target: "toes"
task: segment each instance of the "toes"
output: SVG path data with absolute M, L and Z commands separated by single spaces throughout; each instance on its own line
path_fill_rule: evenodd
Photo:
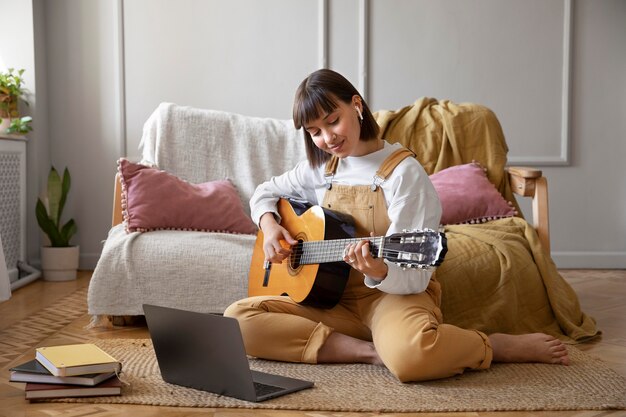
M 548 345 L 549 346 L 553 347 L 561 345 L 563 345 L 563 343 L 558 339 L 551 337 L 550 337 L 545 340 L 545 341 Z
M 552 356 L 553 358 L 552 363 L 560 364 L 565 365 L 569 365 L 570 362 L 568 353 L 567 348 L 555 351 L 552 352 Z
M 545 335 L 544 341 L 547 351 L 550 356 L 548 363 L 566 365 L 566 366 L 570 364 L 570 360 L 568 354 L 567 346 L 560 340 L 552 336 Z
M 561 344 L 561 345 L 551 347 L 549 350 L 552 352 L 567 352 L 567 348 L 566 346 Z
M 557 359 L 556 363 L 567 366 L 571 363 L 570 362 L 569 356 L 565 355 Z

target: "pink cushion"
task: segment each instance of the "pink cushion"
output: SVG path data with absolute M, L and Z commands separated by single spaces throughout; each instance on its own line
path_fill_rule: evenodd
M 176 230 L 184 230 L 254 234 L 258 231 L 251 219 L 246 215 L 234 185 L 228 180 L 220 180 L 197 184 L 192 184 L 164 171 L 131 162 L 121 158 L 118 162 L 118 170 L 121 174 L 123 215 L 127 231 Z
M 480 164 L 474 162 L 469 164 L 453 166 L 431 175 L 430 178 L 439 196 L 442 206 L 442 213 L 441 224 L 479 223 L 500 218 L 516 216 L 517 212 L 511 203 L 506 201 L 487 177 L 485 171 Z

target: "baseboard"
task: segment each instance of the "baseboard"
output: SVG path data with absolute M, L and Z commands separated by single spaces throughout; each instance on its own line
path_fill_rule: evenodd
M 615 252 L 561 251 L 554 251 L 551 256 L 558 268 L 569 269 L 626 269 L 626 252 Z

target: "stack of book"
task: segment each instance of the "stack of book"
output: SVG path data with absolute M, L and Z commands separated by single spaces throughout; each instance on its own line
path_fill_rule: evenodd
M 49 398 L 121 395 L 121 382 L 118 377 L 121 367 L 121 363 L 94 344 L 75 344 L 37 348 L 35 359 L 11 368 L 10 382 L 26 382 L 25 391 L 26 399 L 45 399 Z

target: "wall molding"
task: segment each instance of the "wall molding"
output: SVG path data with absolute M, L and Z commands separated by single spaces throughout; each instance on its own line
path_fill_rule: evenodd
M 358 37 L 359 41 L 358 52 L 358 80 L 359 84 L 358 88 L 363 98 L 366 102 L 368 101 L 369 79 L 368 80 L 369 64 L 369 11 L 370 9 L 368 0 L 359 0 L 358 15 L 359 32 Z
M 508 159 L 509 164 L 516 165 L 544 166 L 570 166 L 570 125 L 571 103 L 571 85 L 572 47 L 573 17 L 572 0 L 563 0 L 563 23 L 562 78 L 561 113 L 561 127 L 560 150 L 559 156 L 509 156 Z
M 329 25 L 328 4 L 328 0 L 318 0 L 318 68 L 328 68 L 329 62 L 328 63 L 329 47 Z
M 571 102 L 571 59 L 573 23 L 573 9 L 572 0 L 563 0 L 563 48 L 561 114 L 561 125 L 560 154 L 556 156 L 509 156 L 508 160 L 509 164 L 516 165 L 545 166 L 570 166 L 570 124 Z M 127 152 L 127 145 L 125 88 L 124 15 L 124 0 L 115 0 L 117 37 L 115 44 L 118 54 L 117 71 L 119 98 L 119 141 L 120 157 L 125 156 Z M 358 89 L 367 102 L 369 90 L 369 53 L 370 43 L 369 34 L 370 4 L 369 0 L 358 0 L 359 45 L 358 50 Z M 329 13 L 328 0 L 318 0 L 318 68 L 329 68 Z
M 556 156 L 508 156 L 508 162 L 512 165 L 549 166 L 570 166 L 570 123 L 571 101 L 571 60 L 573 20 L 572 0 L 563 0 L 563 22 L 562 77 L 561 112 L 561 125 L 560 154 Z M 359 60 L 358 64 L 359 76 L 359 89 L 367 102 L 369 59 L 368 55 L 369 49 L 369 0 L 359 0 Z
M 114 4 L 115 12 L 115 35 L 114 46 L 117 50 L 117 66 L 116 73 L 118 93 L 119 141 L 119 158 L 124 157 L 128 155 L 127 144 L 126 113 L 126 96 L 125 73 L 125 52 L 124 21 L 124 0 L 117 0 Z

